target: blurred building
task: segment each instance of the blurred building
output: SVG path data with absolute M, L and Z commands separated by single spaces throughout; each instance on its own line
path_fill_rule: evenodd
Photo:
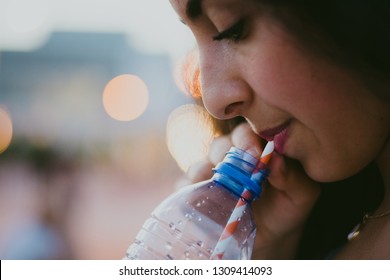
M 51 139 L 77 141 L 86 137 L 90 139 L 106 139 L 116 135 L 128 135 L 141 133 L 152 128 L 162 133 L 169 113 L 176 107 L 186 101 L 186 97 L 178 90 L 174 83 L 172 66 L 168 56 L 158 55 L 146 55 L 138 52 L 130 46 L 125 36 L 120 34 L 84 33 L 54 33 L 41 48 L 31 52 L 16 52 L 4 51 L 0 53 L 0 104 L 6 105 L 13 117 L 14 132 L 15 136 L 45 135 Z M 134 74 L 140 77 L 146 84 L 149 90 L 150 102 L 146 111 L 138 120 L 128 123 L 114 122 L 103 110 L 101 99 L 103 90 L 107 82 L 116 76 L 122 74 Z

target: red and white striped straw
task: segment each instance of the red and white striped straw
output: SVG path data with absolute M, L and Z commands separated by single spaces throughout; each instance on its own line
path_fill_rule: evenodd
M 252 193 L 248 189 L 244 189 L 244 190 L 233 211 L 222 233 L 212 254 L 210 259 L 217 259 L 222 260 L 225 252 L 237 228 L 241 218 L 243 215 L 249 200 L 250 202 L 253 197 Z M 264 170 L 270 159 L 272 153 L 274 149 L 274 145 L 273 141 L 267 142 L 267 144 L 262 153 L 258 166 L 253 173 L 251 177 L 253 178 L 261 175 L 261 170 Z
M 269 141 L 266 145 L 260 157 L 259 163 L 257 165 L 251 176 L 251 179 L 254 181 L 259 182 L 259 180 L 261 184 L 261 178 L 259 177 L 263 176 L 263 173 L 262 173 L 267 167 L 267 165 L 270 159 L 271 159 L 272 153 L 274 150 L 274 143 L 273 141 Z

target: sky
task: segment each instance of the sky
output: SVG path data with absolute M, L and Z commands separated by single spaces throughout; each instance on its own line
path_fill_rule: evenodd
M 110 32 L 121 32 L 129 35 L 129 40 L 133 46 L 147 53 L 166 53 L 174 60 L 179 59 L 194 46 L 194 40 L 190 32 L 179 20 L 168 0 L 32 0 L 0 0 L 0 50 L 32 50 L 42 45 L 52 31 Z

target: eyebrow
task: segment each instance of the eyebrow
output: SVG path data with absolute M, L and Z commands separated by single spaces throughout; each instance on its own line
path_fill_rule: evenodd
M 193 20 L 200 16 L 202 13 L 202 6 L 201 4 L 202 0 L 189 0 L 187 3 L 186 9 L 186 13 L 187 17 Z

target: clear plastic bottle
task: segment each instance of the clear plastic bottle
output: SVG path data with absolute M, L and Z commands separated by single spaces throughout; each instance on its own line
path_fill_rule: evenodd
M 220 237 L 239 199 L 245 189 L 250 190 L 253 198 L 257 198 L 261 192 L 261 182 L 267 176 L 257 176 L 257 180 L 251 176 L 258 163 L 258 159 L 240 149 L 233 147 L 226 155 L 223 161 L 216 166 L 213 177 L 208 180 L 184 187 L 170 196 L 159 205 L 145 222 L 134 242 L 128 249 L 124 259 L 150 260 L 155 259 L 210 259 Z M 223 259 L 251 259 L 256 230 L 250 200 L 247 205 L 229 244 L 224 253 Z

